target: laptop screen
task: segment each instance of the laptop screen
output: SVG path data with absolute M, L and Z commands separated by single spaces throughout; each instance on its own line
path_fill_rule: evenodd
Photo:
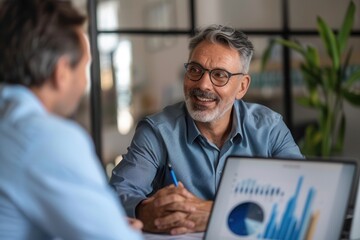
M 359 240 L 360 238 L 360 182 L 360 178 L 358 179 L 357 188 L 357 194 L 354 211 L 353 216 L 352 225 L 351 223 L 350 239 L 353 240 Z
M 356 169 L 356 162 L 351 162 L 328 160 L 298 160 L 228 157 L 213 207 L 205 236 L 206 240 L 217 239 L 326 239 L 339 239 L 341 232 Z

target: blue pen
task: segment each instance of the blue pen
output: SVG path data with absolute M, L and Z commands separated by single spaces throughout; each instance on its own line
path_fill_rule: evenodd
M 171 164 L 169 163 L 168 162 L 168 166 L 170 173 L 171 176 L 174 184 L 177 188 L 178 187 L 178 183 L 175 173 L 172 168 Z

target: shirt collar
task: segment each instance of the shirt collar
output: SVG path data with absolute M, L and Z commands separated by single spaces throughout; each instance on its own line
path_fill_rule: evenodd
M 184 104 L 184 106 L 186 114 L 186 121 L 188 128 L 187 126 L 187 131 L 188 141 L 189 143 L 193 143 L 196 138 L 201 135 L 200 131 L 198 130 L 197 126 L 196 126 L 194 121 L 190 115 L 187 110 L 186 104 Z
M 11 104 L 4 109 L 10 109 L 8 108 L 16 109 L 17 115 L 19 117 L 23 115 L 28 113 L 29 111 L 34 112 L 45 113 L 47 112 L 45 108 L 38 98 L 37 98 L 33 92 L 26 87 L 18 84 L 0 84 L 0 97 L 2 104 Z
M 232 141 L 236 140 L 237 136 L 239 136 L 241 140 L 242 136 L 242 133 L 239 106 L 239 101 L 235 101 L 235 102 L 232 109 L 233 113 L 232 116 L 232 129 L 230 133 L 229 139 Z M 184 106 L 186 114 L 187 129 L 188 141 L 189 143 L 193 143 L 196 138 L 201 135 L 201 134 L 196 125 L 194 121 L 188 112 L 185 103 Z

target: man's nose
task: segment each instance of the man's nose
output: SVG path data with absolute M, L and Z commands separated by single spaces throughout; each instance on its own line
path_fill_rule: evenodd
M 209 70 L 205 70 L 205 71 L 202 76 L 198 82 L 198 83 L 201 87 L 205 89 L 209 89 L 212 88 L 212 83 L 210 74 L 211 74 Z

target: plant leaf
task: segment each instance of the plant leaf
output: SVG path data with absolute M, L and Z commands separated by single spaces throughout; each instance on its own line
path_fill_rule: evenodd
M 272 38 L 269 42 L 269 43 L 263 54 L 263 55 L 261 59 L 261 66 L 260 68 L 262 73 L 264 71 L 269 60 L 274 46 L 275 44 L 275 40 L 273 39 Z
M 296 98 L 296 102 L 301 105 L 305 107 L 314 107 L 314 105 L 312 103 L 311 98 L 307 97 L 298 97 L 300 98 Z
M 330 67 L 325 67 L 324 72 L 325 75 L 323 79 L 324 79 L 324 91 L 329 92 L 327 91 L 331 90 L 334 92 L 336 92 L 336 88 L 338 80 L 341 84 L 341 80 L 338 76 L 336 71 L 334 71 L 334 69 Z
M 356 70 L 355 72 L 351 73 L 351 74 L 348 79 L 345 80 L 345 88 L 347 88 L 347 89 L 351 87 L 353 83 L 354 83 L 360 80 L 360 69 Z
M 334 147 L 334 151 L 338 152 L 342 152 L 343 147 L 344 143 L 345 133 L 346 125 L 346 121 L 345 116 L 343 113 L 340 120 L 338 132 L 337 139 L 336 143 Z
M 342 89 L 342 93 L 345 99 L 351 103 L 351 104 L 355 105 L 360 106 L 360 93 L 355 93 L 351 91 L 350 91 L 347 89 Z
M 294 50 L 299 53 L 303 56 L 306 57 L 306 51 L 304 47 L 294 41 L 279 38 L 275 40 L 276 42 L 277 43 Z
M 305 57 L 306 53 L 305 49 L 300 44 L 295 42 L 296 41 L 287 40 L 280 38 L 276 39 L 271 39 L 269 43 L 269 44 L 265 50 L 261 60 L 261 67 L 260 65 L 261 71 L 264 71 L 269 60 L 274 46 L 276 43 L 284 46 L 294 50 L 297 52 L 298 52 Z
M 307 46 L 306 57 L 307 62 L 309 62 L 310 63 L 312 68 L 319 68 L 320 62 L 319 54 L 317 49 L 311 46 Z
M 345 58 L 341 71 L 340 77 L 343 79 L 347 78 L 346 77 L 346 71 L 349 65 L 350 60 L 352 55 L 353 49 L 352 45 L 346 54 Z
M 317 19 L 317 24 L 320 35 L 323 42 L 332 61 L 334 69 L 337 71 L 339 69 L 340 65 L 340 55 L 339 50 L 337 45 L 337 41 L 335 37 L 334 33 L 330 28 L 323 20 L 320 16 Z
M 302 143 L 301 149 L 302 153 L 306 156 L 320 156 L 321 154 L 321 149 L 322 135 L 321 131 L 319 131 L 318 127 L 313 125 L 309 125 L 306 129 L 305 131 L 305 135 L 304 140 Z
M 321 72 L 320 70 L 316 68 L 311 68 L 313 67 L 303 64 L 300 67 L 301 70 L 303 75 L 304 79 L 308 85 L 309 88 L 314 88 L 317 86 L 315 85 L 321 84 L 322 79 Z
M 339 51 L 341 54 L 344 50 L 346 46 L 348 38 L 350 34 L 351 30 L 353 26 L 356 7 L 353 1 L 351 1 L 347 9 L 346 14 L 344 18 L 343 22 L 337 37 L 339 45 Z

